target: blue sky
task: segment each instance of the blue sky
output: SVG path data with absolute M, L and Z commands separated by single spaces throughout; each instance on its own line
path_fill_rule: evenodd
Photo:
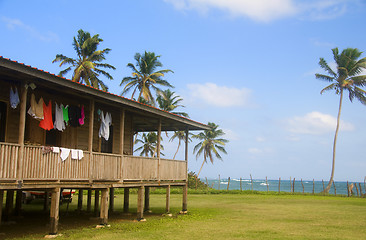
M 77 1 L 34 1 L 0 0 L 0 55 L 56 74 L 62 69 L 51 63 L 58 52 L 70 57 L 76 57 L 72 45 L 72 39 L 80 28 L 104 39 L 100 48 L 112 48 L 106 60 L 118 69 L 111 72 L 114 81 L 105 80 L 112 93 L 119 93 L 123 90 L 119 85 L 122 78 L 131 74 L 126 65 L 130 62 L 134 63 L 133 57 L 136 52 L 152 51 L 159 55 L 164 68 L 172 69 L 175 73 L 167 75 L 167 79 L 175 86 L 174 91 L 184 98 L 185 111 L 189 113 L 192 119 L 205 123 L 215 121 L 226 133 L 226 138 L 230 140 L 226 147 L 228 154 L 223 156 L 223 160 L 204 166 L 200 177 L 215 177 L 249 178 L 250 173 L 254 178 L 287 179 L 291 177 L 307 179 L 328 180 L 331 170 L 332 148 L 339 97 L 331 92 L 320 95 L 320 91 L 327 84 L 315 79 L 314 74 L 321 71 L 318 64 L 319 58 L 324 57 L 329 63 L 333 62 L 331 49 L 335 47 L 342 49 L 351 47 L 366 51 L 366 36 L 364 26 L 366 19 L 366 3 L 361 0 L 201 0 Z M 335 180 L 363 181 L 366 174 L 366 150 L 365 146 L 366 130 L 366 107 L 356 101 L 352 104 L 345 98 L 342 114 L 342 120 L 337 150 Z M 172 158 L 178 143 L 170 143 L 164 139 L 166 157 Z M 189 169 L 198 172 L 202 159 L 195 160 L 195 156 L 190 154 Z M 189 145 L 191 153 L 195 143 Z

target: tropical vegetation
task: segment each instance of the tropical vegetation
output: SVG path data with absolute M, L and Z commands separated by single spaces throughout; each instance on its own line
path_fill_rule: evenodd
M 350 48 L 344 49 L 340 54 L 338 48 L 334 48 L 332 51 L 334 60 L 336 64 L 336 68 L 334 71 L 324 58 L 320 58 L 319 65 L 328 75 L 316 73 L 315 78 L 332 83 L 321 90 L 321 94 L 327 91 L 334 91 L 339 97 L 339 104 L 336 128 L 333 145 L 333 152 L 331 176 L 328 184 L 324 191 L 328 193 L 332 184 L 334 176 L 336 152 L 336 147 L 338 134 L 340 123 L 340 118 L 342 107 L 343 96 L 345 91 L 348 92 L 348 96 L 351 102 L 355 99 L 359 100 L 362 104 L 366 105 L 366 91 L 361 88 L 366 86 L 366 75 L 362 73 L 366 68 L 366 58 L 360 58 L 362 53 L 356 48 Z
M 60 62 L 60 67 L 67 65 L 72 65 L 59 72 L 58 76 L 64 77 L 69 71 L 73 70 L 72 80 L 76 82 L 84 83 L 89 86 L 96 88 L 100 88 L 106 91 L 109 89 L 105 84 L 100 78 L 100 74 L 104 76 L 108 79 L 112 80 L 113 78 L 108 72 L 102 69 L 111 69 L 115 70 L 115 67 L 111 65 L 106 63 L 102 63 L 102 61 L 106 60 L 106 55 L 112 50 L 108 48 L 101 50 L 97 50 L 99 45 L 103 41 L 98 34 L 91 36 L 89 32 L 86 32 L 80 29 L 77 36 L 73 38 L 73 47 L 77 54 L 77 58 L 72 58 L 65 56 L 62 54 L 57 54 L 55 58 L 51 63 Z
M 157 150 L 158 135 L 154 132 L 150 132 L 146 133 L 143 133 L 140 140 L 138 137 L 135 141 L 135 144 L 142 144 L 141 146 L 134 150 L 134 152 L 142 151 L 140 153 L 140 156 L 144 156 L 146 157 L 150 156 L 151 157 L 155 157 Z M 164 148 L 162 144 L 160 144 L 160 149 L 163 150 L 164 150 Z M 159 154 L 164 155 L 162 152 Z
M 174 131 L 174 133 L 170 139 L 168 140 L 172 142 L 173 140 L 178 139 L 178 144 L 177 149 L 174 155 L 173 159 L 175 159 L 176 156 L 178 152 L 181 145 L 181 142 L 186 142 L 186 135 L 185 131 Z M 190 137 L 189 139 L 189 135 L 193 135 L 191 133 L 187 133 L 189 134 L 188 137 L 188 142 L 191 142 L 192 141 Z
M 131 99 L 134 99 L 134 95 L 138 92 L 137 102 L 138 100 L 139 102 L 142 96 L 147 102 L 151 103 L 151 105 L 155 105 L 155 99 L 152 92 L 162 91 L 161 87 L 173 87 L 167 80 L 163 79 L 166 73 L 173 72 L 172 70 L 168 69 L 156 70 L 164 65 L 158 59 L 162 56 L 157 55 L 153 52 L 149 52 L 145 51 L 144 54 L 136 53 L 134 57 L 136 64 L 128 63 L 126 66 L 132 70 L 132 76 L 124 77 L 121 82 L 119 86 L 124 86 L 122 93 L 123 96 L 132 90 Z
M 158 91 L 158 95 L 156 100 L 158 104 L 159 108 L 163 110 L 180 116 L 189 117 L 189 116 L 187 113 L 183 112 L 178 112 L 174 111 L 176 108 L 181 107 L 186 107 L 182 105 L 179 103 L 183 101 L 184 100 L 177 95 L 169 89 L 168 89 L 164 91 Z
M 192 139 L 193 138 L 200 140 L 200 141 L 194 148 L 194 153 L 196 153 L 196 160 L 203 154 L 204 159 L 201 166 L 197 176 L 198 177 L 205 163 L 209 160 L 213 165 L 215 156 L 218 160 L 222 160 L 220 152 L 227 154 L 226 149 L 225 151 L 225 146 L 229 141 L 220 137 L 226 134 L 220 129 L 218 129 L 219 126 L 214 123 L 208 122 L 209 130 L 205 130 L 197 135 L 193 135 Z

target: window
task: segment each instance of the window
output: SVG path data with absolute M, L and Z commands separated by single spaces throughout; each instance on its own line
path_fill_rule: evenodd
M 101 141 L 101 152 L 106 153 L 112 153 L 113 149 L 113 127 L 111 124 L 109 131 L 110 129 L 110 133 L 108 141 L 106 141 L 102 136 Z

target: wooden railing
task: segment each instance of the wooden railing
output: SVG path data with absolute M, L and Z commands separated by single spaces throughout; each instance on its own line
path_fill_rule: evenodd
M 152 158 L 131 156 L 127 155 L 123 156 L 117 154 L 97 153 L 93 152 L 91 157 L 89 152 L 84 151 L 84 157 L 80 160 L 75 160 L 71 159 L 71 153 L 65 161 L 61 160 L 59 153 L 48 152 L 44 153 L 41 146 L 24 146 L 24 153 L 22 161 L 22 172 L 17 174 L 20 148 L 19 144 L 0 143 L 0 180 L 9 180 L 56 181 L 112 181 L 119 182 L 129 180 L 147 181 L 168 180 L 185 180 L 187 171 L 187 163 L 182 161 L 163 159 Z

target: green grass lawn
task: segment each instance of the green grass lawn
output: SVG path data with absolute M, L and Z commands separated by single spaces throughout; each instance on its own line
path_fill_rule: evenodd
M 66 204 L 62 205 L 60 216 L 60 233 L 64 235 L 56 239 L 109 239 L 221 239 L 366 239 L 366 199 L 324 196 L 276 195 L 238 194 L 189 194 L 189 211 L 188 215 L 178 215 L 181 208 L 182 196 L 177 194 L 171 194 L 171 202 L 173 217 L 162 216 L 165 209 L 165 194 L 151 194 L 150 199 L 151 213 L 145 215 L 147 222 L 135 222 L 136 212 L 136 195 L 131 193 L 131 215 L 122 214 L 123 195 L 117 195 L 115 202 L 116 212 L 110 216 L 109 222 L 112 227 L 101 229 L 95 229 L 98 219 L 90 219 L 91 215 L 84 213 L 80 215 L 75 213 L 77 196 L 71 205 L 67 217 L 65 212 Z M 25 206 L 25 218 L 15 219 L 17 224 L 0 227 L 0 238 L 25 239 L 40 239 L 48 232 L 47 219 L 47 214 L 40 213 L 42 202 Z

